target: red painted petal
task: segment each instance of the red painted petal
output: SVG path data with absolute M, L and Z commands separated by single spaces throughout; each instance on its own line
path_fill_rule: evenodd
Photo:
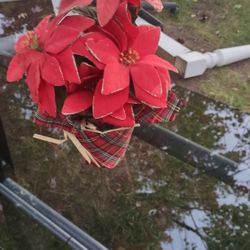
M 60 53 L 63 50 L 68 46 L 72 44 L 78 37 L 80 34 L 80 32 L 75 29 L 68 27 L 64 25 L 61 25 L 57 27 L 51 36 L 45 43 L 44 47 L 47 53 L 48 52 L 54 54 Z
M 131 47 L 132 48 L 139 52 L 141 58 L 147 55 L 154 54 L 155 54 L 158 47 L 158 44 L 160 36 L 160 29 L 161 28 L 148 25 L 146 26 L 140 26 L 138 27 L 139 31 L 139 33 L 132 44 Z
M 144 64 L 140 64 L 133 66 L 130 68 L 134 86 L 136 85 L 143 89 L 145 91 L 152 95 L 152 96 L 159 97 L 162 95 L 162 88 L 161 81 L 159 75 L 157 71 L 153 66 Z
M 107 33 L 116 43 L 120 51 L 124 51 L 127 49 L 128 45 L 128 39 L 124 29 L 122 29 L 120 25 L 119 25 L 117 21 L 113 20 L 111 20 L 104 28 L 103 26 L 103 31 Z
M 79 75 L 77 66 L 71 49 L 70 47 L 59 54 L 55 56 L 59 63 L 65 80 L 66 81 L 73 83 L 81 83 L 81 80 Z
M 114 15 L 119 6 L 120 2 L 120 0 L 97 0 L 96 6 L 98 19 L 101 26 L 103 26 L 107 24 L 111 19 Z
M 95 78 L 99 76 L 101 72 L 99 69 L 87 63 L 84 62 L 80 64 L 79 69 L 79 73 L 81 81 L 83 82 L 87 80 Z
M 95 22 L 94 20 L 87 17 L 78 15 L 73 15 L 75 16 L 66 16 L 60 24 L 61 25 L 62 25 L 78 30 L 78 32 L 82 32 L 91 27 L 95 24 Z
M 26 79 L 30 92 L 33 102 L 38 103 L 39 99 L 38 96 L 39 92 L 38 92 L 41 81 L 40 71 L 40 67 L 39 63 L 33 63 L 29 68 L 27 74 L 27 79 Z
M 107 64 L 104 71 L 104 77 L 102 89 L 102 94 L 104 95 L 108 95 L 117 92 L 126 88 L 129 87 L 130 77 L 129 71 L 129 67 L 126 66 L 117 62 L 112 62 L 114 63 Z
M 7 81 L 12 82 L 14 82 L 20 80 L 23 76 L 26 70 L 25 64 L 24 61 L 23 55 L 18 55 L 17 53 L 12 59 L 8 67 L 7 76 Z
M 126 118 L 126 113 L 124 107 L 114 112 L 111 116 L 116 119 L 121 120 L 125 120 Z
M 132 23 L 132 21 L 130 13 L 128 10 L 128 7 L 126 1 L 122 2 L 124 3 L 121 3 L 116 13 L 114 18 L 119 25 L 120 25 L 121 29 L 125 31 L 129 40 L 129 41 L 131 45 L 131 41 L 133 41 L 136 37 L 138 35 L 138 31 L 139 31 L 138 27 Z
M 39 36 L 39 42 L 44 43 L 45 36 L 47 36 L 44 34 L 48 32 L 46 32 L 51 19 L 52 15 L 49 15 L 47 16 L 41 20 L 39 24 L 37 25 L 35 29 L 35 33 Z
M 93 115 L 95 119 L 101 118 L 108 115 L 121 108 L 127 102 L 129 94 L 129 88 L 127 88 L 123 90 L 113 94 L 109 95 L 102 95 L 101 92 L 103 82 L 104 81 L 100 80 L 96 88 L 93 100 Z
M 145 91 L 141 88 L 136 85 L 134 85 L 135 92 L 137 99 L 141 101 L 143 103 L 153 108 L 165 108 L 167 106 L 166 103 L 166 98 L 164 96 L 164 92 L 162 96 L 163 97 L 158 98 L 151 95 L 147 92 Z
M 62 0 L 59 8 L 59 14 L 61 14 L 67 12 L 72 9 L 76 7 L 83 7 L 88 5 L 91 4 L 92 0 Z
M 37 51 L 33 50 L 29 50 L 29 51 L 23 54 L 24 62 L 26 68 L 28 68 L 31 64 L 36 63 L 40 63 L 44 61 L 44 53 L 42 52 Z
M 100 62 L 106 64 L 113 61 L 117 61 L 119 56 L 120 52 L 117 47 L 110 39 L 106 38 L 98 41 L 90 40 L 90 39 L 85 42 L 87 48 L 94 57 Z
M 71 47 L 73 54 L 80 55 L 85 57 L 91 61 L 93 63 L 100 69 L 104 69 L 104 65 L 97 60 L 87 49 L 85 45 L 85 42 L 89 39 L 96 41 L 97 40 L 105 38 L 105 37 L 102 33 L 96 32 L 92 33 L 90 33 L 84 36 L 79 38 Z
M 31 50 L 26 48 L 25 45 L 24 45 L 27 40 L 27 36 L 26 35 L 28 34 L 23 34 L 25 35 L 20 36 L 16 43 L 15 44 L 15 50 L 17 54 L 23 53 L 31 51 Z
M 159 75 L 163 84 L 162 87 L 163 85 L 163 91 L 165 88 L 167 92 L 172 88 L 171 84 L 171 80 L 170 75 L 168 71 L 161 69 L 163 68 L 158 68 Z
M 56 117 L 57 110 L 56 109 L 55 93 L 54 88 L 52 85 L 45 82 L 41 82 L 39 89 L 39 105 L 38 103 L 39 112 L 48 114 L 49 115 L 53 117 Z
M 56 58 L 47 54 L 44 54 L 44 62 L 42 66 L 41 64 L 41 74 L 43 79 L 51 84 L 56 86 L 60 86 L 64 85 L 65 80 L 64 80 L 61 68 L 58 61 L 57 62 Z
M 93 98 L 93 93 L 89 91 L 86 91 L 82 90 L 84 91 L 79 91 L 68 96 L 65 101 L 62 110 L 62 114 L 65 115 L 70 115 L 82 112 L 83 111 L 84 111 L 90 107 L 91 107 Z
M 172 64 L 156 55 L 149 55 L 145 56 L 142 60 L 141 58 L 140 63 L 151 65 L 157 67 L 163 68 L 167 70 L 170 70 L 177 73 L 178 72 L 177 70 Z
M 124 107 L 124 109 L 126 113 L 126 118 L 125 120 L 117 119 L 114 117 L 110 115 L 111 116 L 107 116 L 102 119 L 103 121 L 104 122 L 113 125 L 117 127 L 133 127 L 135 124 L 134 116 L 132 108 L 133 107 L 129 104 L 125 104 Z

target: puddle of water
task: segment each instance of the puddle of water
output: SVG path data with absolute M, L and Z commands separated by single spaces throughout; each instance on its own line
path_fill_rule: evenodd
M 138 140 L 134 139 L 128 150 L 127 156 L 117 169 L 110 171 L 93 168 L 82 162 L 78 152 L 68 144 L 60 147 L 33 140 L 31 135 L 38 130 L 32 122 L 33 106 L 24 83 L 7 85 L 3 76 L 4 72 L 0 68 L 0 112 L 9 142 L 15 167 L 17 181 L 50 205 L 110 248 L 115 249 L 207 249 L 226 249 L 230 245 L 225 241 L 233 239 L 233 249 L 237 249 L 240 239 L 243 243 L 250 235 L 246 230 L 245 225 L 249 222 L 250 214 L 248 194 L 243 194 L 233 190 L 190 166 L 163 153 Z M 172 125 L 171 129 L 213 150 L 213 154 L 223 154 L 241 163 L 239 172 L 234 178 L 240 183 L 246 183 L 250 180 L 249 163 L 250 154 L 249 137 L 249 115 L 193 93 L 187 93 L 190 101 L 186 110 L 181 113 L 176 122 Z M 0 23 L 6 34 L 22 30 L 24 23 L 28 27 L 36 24 L 39 16 L 46 14 L 51 10 L 47 0 L 43 5 L 38 1 L 28 1 L 23 8 L 31 14 L 17 27 L 13 23 L 8 27 Z M 4 16 L 4 20 L 14 15 L 14 19 L 24 11 L 15 5 L 6 5 L 0 4 L 0 12 Z M 25 236 L 22 240 L 17 241 L 21 246 L 31 232 L 25 227 L 20 226 Z M 43 235 L 38 246 L 43 247 Z M 14 211 L 11 215 L 14 218 L 19 218 Z M 237 236 L 238 241 L 234 237 L 235 231 L 240 232 Z M 15 222 L 11 221 L 8 225 L 15 227 Z M 233 220 L 232 215 L 242 220 Z M 250 249 L 250 244 L 246 243 L 246 249 Z M 223 222 L 219 226 L 216 221 Z M 6 30 L 12 28 L 11 32 Z

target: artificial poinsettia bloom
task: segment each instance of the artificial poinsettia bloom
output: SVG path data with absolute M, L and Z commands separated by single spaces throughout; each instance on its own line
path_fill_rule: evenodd
M 101 26 L 105 26 L 112 18 L 115 14 L 118 8 L 120 3 L 123 2 L 129 3 L 139 8 L 141 0 L 96 0 L 96 9 L 98 20 Z M 77 7 L 85 7 L 89 5 L 94 1 L 92 0 L 61 0 L 60 6 L 59 9 L 59 14 L 63 14 Z M 162 2 L 159 0 L 143 0 L 145 1 L 152 5 L 157 11 L 161 11 L 163 8 Z
M 65 81 L 81 83 L 81 81 L 70 46 L 81 34 L 85 30 L 92 26 L 94 22 L 92 19 L 81 16 L 61 16 L 56 18 L 51 21 L 51 16 L 46 16 L 33 31 L 29 32 L 19 38 L 15 46 L 16 54 L 10 63 L 7 74 L 7 80 L 11 82 L 20 80 L 24 74 L 27 74 L 27 83 L 29 87 L 33 101 L 38 104 L 40 109 L 47 112 L 54 117 L 56 114 L 56 107 L 54 93 L 54 86 L 61 86 L 65 84 Z M 49 98 L 47 98 L 47 94 L 51 94 Z M 48 100 L 43 100 L 44 98 Z
M 167 92 L 165 90 L 170 83 L 170 79 L 167 74 L 167 73 L 160 76 L 161 70 L 168 72 L 168 70 L 176 71 L 175 67 L 166 61 L 155 55 L 158 46 L 160 31 L 159 27 L 147 26 L 143 26 L 137 27 L 138 31 L 137 35 L 135 37 L 127 35 L 125 30 L 121 36 L 121 30 L 113 28 L 116 26 L 120 27 L 119 20 L 112 23 L 113 29 L 112 36 L 107 36 L 104 38 L 100 35 L 100 39 L 96 38 L 98 37 L 97 32 L 92 32 L 93 39 L 91 39 L 91 34 L 85 43 L 87 49 L 98 62 L 104 66 L 104 73 L 103 82 L 101 88 L 101 94 L 105 96 L 113 95 L 130 87 L 131 78 L 137 99 L 144 103 L 153 107 L 160 108 L 166 107 L 166 96 Z
M 111 19 L 117 10 L 120 3 L 120 0 L 96 0 L 96 10 L 98 18 L 98 20 L 101 26 L 103 26 L 107 24 Z M 90 0 L 62 0 L 60 4 L 59 10 L 59 14 L 62 14 L 67 12 L 76 7 L 84 7 L 89 5 L 94 1 Z

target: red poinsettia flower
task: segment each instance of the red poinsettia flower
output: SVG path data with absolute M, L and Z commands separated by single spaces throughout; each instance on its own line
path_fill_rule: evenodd
M 111 19 L 117 10 L 120 3 L 120 0 L 96 0 L 96 9 L 99 23 L 102 26 L 106 25 Z M 83 7 L 87 6 L 93 2 L 92 0 L 62 0 L 59 9 L 59 14 L 63 14 L 63 13 L 67 12 L 76 7 Z
M 105 26 L 112 18 L 116 12 L 118 8 L 120 3 L 123 2 L 129 3 L 135 6 L 139 7 L 141 1 L 139 0 L 96 0 L 96 8 L 98 20 L 101 26 Z M 62 0 L 60 4 L 59 10 L 59 14 L 62 14 L 67 12 L 71 10 L 76 7 L 84 7 L 89 5 L 94 1 L 92 0 Z M 144 0 L 153 6 L 157 11 L 161 11 L 163 7 L 163 6 L 160 0 Z
M 131 36 L 125 32 L 121 35 L 121 30 L 118 28 L 114 28 L 115 26 L 120 27 L 119 20 L 115 21 L 112 22 L 112 35 L 103 37 L 95 31 L 92 35 L 94 39 L 91 39 L 91 34 L 85 43 L 87 49 L 95 59 L 97 61 L 104 66 L 104 79 L 101 88 L 101 95 L 106 96 L 114 95 L 129 88 L 130 86 L 130 79 L 132 78 L 136 97 L 142 102 L 154 107 L 161 108 L 166 106 L 166 96 L 167 92 L 165 91 L 170 83 L 170 80 L 167 73 L 160 77 L 160 71 L 163 70 L 166 72 L 169 70 L 176 71 L 175 67 L 166 61 L 155 55 L 158 45 L 160 30 L 158 27 L 148 26 L 143 26 L 137 27 L 138 33 L 135 37 Z M 125 12 L 124 4 L 120 6 Z M 94 112 L 94 116 L 100 117 Z M 101 98 L 93 98 L 97 100 Z M 100 39 L 96 38 L 100 36 Z
M 94 24 L 94 20 L 81 16 L 60 16 L 51 21 L 50 20 L 51 16 L 46 16 L 39 24 L 34 31 L 27 33 L 20 38 L 15 45 L 16 53 L 9 66 L 7 74 L 7 80 L 11 82 L 20 80 L 25 73 L 27 74 L 27 81 L 33 101 L 39 104 L 40 110 L 45 111 L 52 116 L 56 116 L 56 109 L 54 91 L 54 86 L 60 86 L 64 85 L 65 81 L 81 83 L 77 68 L 74 61 L 73 54 L 69 46 L 77 39 L 84 30 L 89 28 Z

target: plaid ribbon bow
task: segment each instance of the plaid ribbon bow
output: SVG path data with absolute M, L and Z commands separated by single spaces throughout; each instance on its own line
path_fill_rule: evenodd
M 133 128 L 121 128 L 100 132 L 100 131 L 82 128 L 80 122 L 72 121 L 69 117 L 63 116 L 55 118 L 50 117 L 45 114 L 37 113 L 35 116 L 35 123 L 38 125 L 50 128 L 58 128 L 65 132 L 65 131 L 75 137 L 90 157 L 95 165 L 111 169 L 115 167 L 124 156 L 132 136 Z M 180 100 L 176 96 L 175 92 L 171 91 L 168 96 L 167 107 L 162 109 L 152 109 L 145 105 L 139 105 L 135 110 L 135 119 L 137 123 L 158 123 L 164 121 L 172 121 L 174 120 L 182 105 Z

